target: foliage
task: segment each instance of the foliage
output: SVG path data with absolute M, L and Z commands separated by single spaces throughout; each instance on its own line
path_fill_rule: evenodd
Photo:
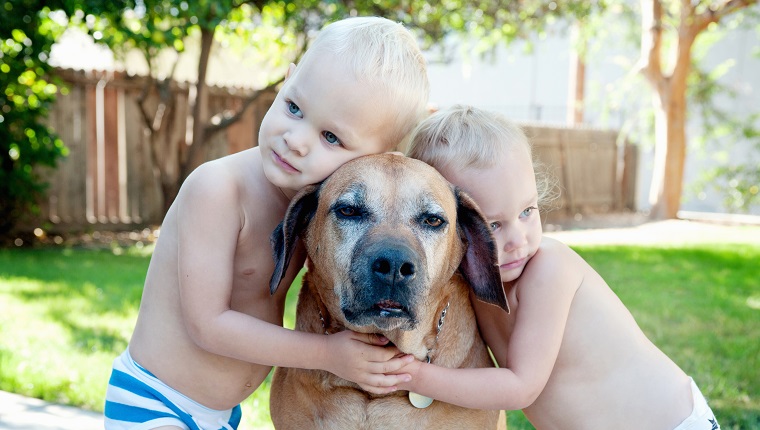
M 710 153 L 717 166 L 706 170 L 692 187 L 692 192 L 698 195 L 713 189 L 723 195 L 723 207 L 730 212 L 748 212 L 754 207 L 760 207 L 760 111 L 743 113 L 731 112 L 719 103 L 720 98 L 733 105 L 739 92 L 729 84 L 723 84 L 718 80 L 735 67 L 735 60 L 729 59 L 709 72 L 703 71 L 697 63 L 692 66 L 694 70 L 690 79 L 690 95 L 695 104 L 695 113 L 702 120 L 701 134 L 695 138 L 696 146 Z M 737 149 L 736 142 L 749 143 L 745 154 L 739 154 L 740 161 L 730 162 L 730 152 Z M 708 36 L 714 36 L 705 45 L 724 35 L 718 29 L 708 32 Z M 732 26 L 738 26 L 742 20 L 740 16 Z
M 0 129 L 0 210 L 0 237 L 13 229 L 21 216 L 30 211 L 37 211 L 37 200 L 47 186 L 40 174 L 39 166 L 55 167 L 57 159 L 67 153 L 63 143 L 44 122 L 61 84 L 51 74 L 51 67 L 46 64 L 53 41 L 62 30 L 55 22 L 46 18 L 50 10 L 43 6 L 49 2 L 34 0 L 10 0 L 3 3 L 3 17 L 0 21 Z
M 517 39 L 526 39 L 530 35 L 543 35 L 547 27 L 561 19 L 573 20 L 600 13 L 607 7 L 604 1 L 588 0 L 538 1 L 503 2 L 491 0 L 482 0 L 473 2 L 459 1 L 449 1 L 436 4 L 427 1 L 413 2 L 416 6 L 405 18 L 413 25 L 423 30 L 428 42 L 434 42 L 454 33 L 464 33 L 475 42 L 474 53 L 486 53 L 497 45 L 509 43 Z
M 137 314 L 144 275 L 149 263 L 150 248 L 114 248 L 103 250 L 72 248 L 24 248 L 0 249 L 0 389 L 100 411 L 112 360 L 126 348 Z M 596 268 L 628 307 L 642 328 L 657 345 L 696 380 L 710 402 L 724 429 L 756 428 L 760 418 L 760 377 L 757 372 L 760 349 L 754 329 L 760 295 L 756 283 L 756 263 L 760 257 L 760 247 L 756 244 L 724 242 L 650 247 L 640 246 L 587 246 L 574 248 Z M 267 380 L 243 405 L 244 420 L 241 429 L 271 429 L 268 410 L 268 384 Z M 286 326 L 292 328 L 299 281 L 289 291 L 285 316 Z M 519 412 L 509 412 L 509 429 L 532 429 Z M 757 228 L 747 231 L 746 237 L 757 236 Z
M 760 163 L 756 157 L 750 156 L 751 162 L 746 162 L 735 165 L 724 163 L 705 172 L 700 180 L 695 183 L 694 188 L 699 194 L 709 189 L 715 189 L 723 195 L 723 206 L 731 212 L 749 212 L 751 208 L 760 206 Z M 760 151 L 756 145 L 756 151 Z

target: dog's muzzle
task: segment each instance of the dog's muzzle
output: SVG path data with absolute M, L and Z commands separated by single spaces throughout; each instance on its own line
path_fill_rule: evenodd
M 421 281 L 425 279 L 419 255 L 405 241 L 394 238 L 385 238 L 374 241 L 358 241 L 350 269 L 353 298 L 346 302 L 343 311 L 348 322 L 358 326 L 366 326 L 373 325 L 382 330 L 400 329 L 411 330 L 416 324 L 416 308 Z

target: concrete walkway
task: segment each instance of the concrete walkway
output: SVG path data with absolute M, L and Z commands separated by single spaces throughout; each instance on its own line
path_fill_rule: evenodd
M 544 230 L 546 236 L 553 237 L 569 245 L 648 245 L 652 246 L 661 245 L 694 245 L 702 243 L 741 244 L 760 244 L 760 224 L 731 224 L 711 222 L 706 222 L 699 220 L 665 220 L 667 221 L 649 222 L 623 227 L 613 226 L 606 228 L 567 228 L 563 230 L 551 231 Z
M 103 430 L 103 419 L 102 414 L 67 406 L 63 406 L 50 403 L 37 399 L 24 397 L 16 394 L 0 391 L 0 430 Z

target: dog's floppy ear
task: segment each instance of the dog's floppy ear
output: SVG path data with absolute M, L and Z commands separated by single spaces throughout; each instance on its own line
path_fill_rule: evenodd
M 270 237 L 270 243 L 272 247 L 274 262 L 275 262 L 273 274 L 270 281 L 270 294 L 275 293 L 287 270 L 298 238 L 308 225 L 315 212 L 317 207 L 320 184 L 307 186 L 294 197 L 289 206 L 283 220 L 276 228 Z
M 509 308 L 501 281 L 498 264 L 496 245 L 486 220 L 483 216 L 472 198 L 457 187 L 454 192 L 457 200 L 457 227 L 465 242 L 466 250 L 460 265 L 460 271 L 473 290 L 476 297 L 480 300 L 500 307 L 509 313 Z

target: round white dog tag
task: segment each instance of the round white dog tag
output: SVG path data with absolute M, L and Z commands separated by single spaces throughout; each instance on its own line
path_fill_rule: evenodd
M 409 399 L 412 405 L 418 408 L 422 409 L 427 407 L 432 404 L 433 400 L 432 398 L 421 395 L 410 391 L 409 394 Z

